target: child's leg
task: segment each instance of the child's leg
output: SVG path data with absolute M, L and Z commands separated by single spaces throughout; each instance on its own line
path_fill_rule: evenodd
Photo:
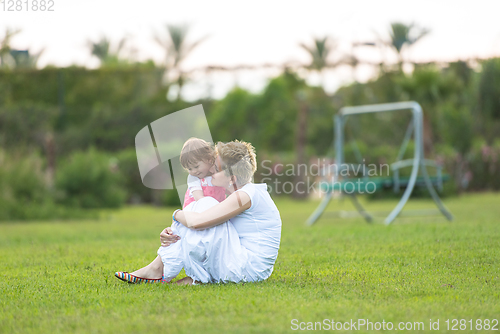
M 206 235 L 208 230 L 200 231 L 192 230 L 177 222 L 173 222 L 171 226 L 174 234 L 181 236 L 180 240 L 166 247 L 160 247 L 157 254 L 161 257 L 163 264 L 163 279 L 168 282 L 177 276 L 185 265 L 186 258 L 190 266 L 194 268 L 192 273 L 196 273 L 197 277 L 206 279 L 209 276 L 204 273 L 203 268 L 197 264 L 203 263 L 205 256 L 205 250 L 199 246 L 202 240 Z M 193 202 L 186 206 L 183 210 L 200 212 L 205 210 L 207 199 L 197 204 L 199 202 Z
M 207 283 L 212 281 L 211 277 L 204 267 L 204 262 L 206 261 L 207 253 L 207 245 L 212 238 L 214 232 L 213 227 L 205 230 L 194 230 L 188 229 L 184 238 L 180 237 L 183 244 L 182 250 L 184 261 L 184 268 L 187 275 L 197 281 Z M 219 203 L 218 201 L 211 197 L 205 197 L 194 203 L 191 209 L 194 212 L 202 212 Z
M 183 267 L 182 245 L 181 241 L 185 238 L 186 233 L 189 229 L 180 224 L 174 221 L 171 226 L 174 233 L 175 234 L 180 236 L 182 239 L 166 247 L 160 247 L 158 250 L 158 254 L 161 258 L 163 263 L 163 276 L 164 280 L 168 282 L 174 278 L 179 274 Z
M 214 229 L 197 230 L 187 229 L 185 239 L 184 237 L 185 248 L 183 247 L 186 251 L 185 255 L 202 264 L 206 259 L 207 255 L 207 248 L 212 239 L 214 235 Z M 187 211 L 202 212 L 215 205 L 219 203 L 216 199 L 211 196 L 206 196 L 200 200 L 190 204 L 186 209 Z

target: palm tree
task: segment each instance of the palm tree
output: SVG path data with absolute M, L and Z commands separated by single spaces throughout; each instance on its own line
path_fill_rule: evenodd
M 91 54 L 99 59 L 101 66 L 115 66 L 121 63 L 126 64 L 127 62 L 126 60 L 122 60 L 119 56 L 125 45 L 127 41 L 125 37 L 120 40 L 118 46 L 112 50 L 110 41 L 107 37 L 103 36 L 96 42 L 88 41 L 88 45 L 91 50 Z
M 331 55 L 335 48 L 335 43 L 332 39 L 327 36 L 323 38 L 314 38 L 314 42 L 313 46 L 309 46 L 303 43 L 298 44 L 311 55 L 311 63 L 305 68 L 316 71 L 321 75 L 322 84 L 324 84 L 324 79 L 323 75 L 324 69 L 337 66 L 338 64 L 329 63 L 327 58 Z
M 44 49 L 43 49 L 39 52 L 34 54 L 30 54 L 29 50 L 16 50 L 11 49 L 10 52 L 11 57 L 14 61 L 14 67 L 17 68 L 36 68 L 38 60 L 42 53 L 43 53 Z
M 0 67 L 7 67 L 8 65 L 8 59 L 11 58 L 11 49 L 10 45 L 12 37 L 17 34 L 22 30 L 12 30 L 6 27 L 6 31 L 4 36 L 0 41 Z
M 204 41 L 206 37 L 200 39 L 194 42 L 190 43 L 187 42 L 187 36 L 190 28 L 187 24 L 179 25 L 170 25 L 166 25 L 167 34 L 163 37 L 157 34 L 155 36 L 156 41 L 165 51 L 166 55 L 165 62 L 165 66 L 167 73 L 171 78 L 170 82 L 175 82 L 178 86 L 178 90 L 177 99 L 180 100 L 182 88 L 186 80 L 186 74 L 182 71 L 181 66 L 182 63 L 188 56 L 200 43 Z
M 356 56 L 355 51 L 354 53 L 355 48 L 364 46 L 375 47 L 377 43 L 371 42 L 353 42 L 351 45 L 351 52 L 343 58 L 342 63 L 343 63 L 351 67 L 352 71 L 352 76 L 355 82 L 356 80 L 356 70 L 358 65 L 363 64 L 367 64 L 367 63 L 367 62 L 361 60 Z M 373 65 L 373 63 L 368 63 L 368 64 L 369 64 Z
M 398 64 L 401 72 L 402 70 L 403 62 L 402 51 L 404 46 L 408 48 L 415 44 L 419 40 L 430 32 L 430 30 L 423 28 L 418 27 L 413 23 L 406 25 L 399 22 L 395 22 L 391 24 L 390 37 L 391 41 L 386 44 L 395 50 L 398 56 L 399 60 Z
M 305 67 L 309 70 L 316 71 L 321 75 L 321 83 L 324 89 L 324 76 L 323 74 L 325 69 L 337 66 L 339 64 L 330 63 L 328 59 L 335 47 L 335 42 L 327 36 L 323 38 L 314 38 L 312 47 L 302 43 L 299 44 L 302 48 L 308 52 L 311 57 L 311 63 Z M 304 88 L 295 93 L 299 108 L 297 116 L 297 128 L 295 138 L 295 145 L 296 159 L 297 167 L 306 163 L 306 144 L 309 107 L 307 103 L 307 92 Z M 299 173 L 295 177 L 296 185 L 304 184 L 304 176 Z M 294 193 L 294 197 L 299 198 L 305 198 L 307 192 L 299 192 L 297 188 Z

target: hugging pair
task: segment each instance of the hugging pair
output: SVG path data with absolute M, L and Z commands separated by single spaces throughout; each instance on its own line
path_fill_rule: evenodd
M 187 181 L 188 188 L 186 192 L 183 206 L 183 210 L 190 211 L 193 205 L 198 201 L 205 197 L 212 197 L 219 202 L 223 202 L 226 197 L 225 188 L 213 185 L 211 176 L 215 169 L 216 152 L 212 145 L 202 139 L 196 138 L 190 138 L 183 145 L 180 156 L 180 161 L 181 165 L 189 174 Z M 180 236 L 183 240 L 159 249 L 158 253 L 162 258 L 164 265 L 164 269 L 162 282 L 169 282 L 178 275 L 184 266 L 184 259 L 189 258 L 193 258 L 196 262 L 201 263 L 205 262 L 207 255 L 207 246 L 213 239 L 212 230 L 192 230 L 179 223 L 174 219 L 171 226 L 173 234 Z
M 267 190 L 267 184 L 254 184 L 252 180 L 257 168 L 255 149 L 251 144 L 237 140 L 226 143 L 218 142 L 215 149 L 208 143 L 200 139 L 192 138 L 185 143 L 181 153 L 181 164 L 189 172 L 187 192 L 183 210 L 175 210 L 172 216 L 172 226 L 164 229 L 159 236 L 162 242 L 157 252 L 157 257 L 148 265 L 131 273 L 118 271 L 115 276 L 124 281 L 131 283 L 169 281 L 173 278 L 184 268 L 187 277 L 177 282 L 178 284 L 244 282 L 255 282 L 267 279 L 271 274 L 277 257 L 281 235 L 281 218 L 278 210 Z

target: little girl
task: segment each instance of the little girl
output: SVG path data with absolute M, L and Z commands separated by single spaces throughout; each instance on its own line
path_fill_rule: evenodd
M 187 170 L 189 174 L 187 181 L 188 187 L 185 196 L 183 207 L 184 209 L 205 196 L 209 196 L 214 198 L 219 202 L 223 201 L 226 197 L 224 188 L 213 186 L 210 179 L 212 179 L 210 170 L 214 164 L 216 155 L 214 148 L 205 140 L 197 138 L 190 138 L 184 144 L 180 156 L 180 162 L 183 168 Z M 183 256 L 179 256 L 180 252 L 188 252 L 190 256 L 203 261 L 206 256 L 205 251 L 204 239 L 211 237 L 203 231 L 196 231 L 196 233 L 179 223 L 174 221 L 171 226 L 173 233 L 181 237 L 182 242 L 177 242 L 165 247 L 160 247 L 157 255 L 161 255 L 164 265 L 164 273 L 162 282 L 168 282 L 179 274 L 184 266 L 181 259 L 187 257 Z
M 215 162 L 215 151 L 209 143 L 201 139 L 195 138 L 189 138 L 184 144 L 180 156 L 180 162 L 183 168 L 187 170 L 189 174 L 187 181 L 188 189 L 185 195 L 183 209 L 187 207 L 190 204 L 206 196 L 209 196 L 214 198 L 220 202 L 226 198 L 224 189 L 220 187 L 214 187 L 211 182 L 211 174 L 210 170 Z

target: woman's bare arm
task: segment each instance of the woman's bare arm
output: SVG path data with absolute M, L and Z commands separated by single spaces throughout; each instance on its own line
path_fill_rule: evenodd
M 238 191 L 230 195 L 222 202 L 201 213 L 181 211 L 178 211 L 175 216 L 175 219 L 185 226 L 192 229 L 204 229 L 221 224 L 250 208 L 251 204 L 250 198 L 246 192 Z

